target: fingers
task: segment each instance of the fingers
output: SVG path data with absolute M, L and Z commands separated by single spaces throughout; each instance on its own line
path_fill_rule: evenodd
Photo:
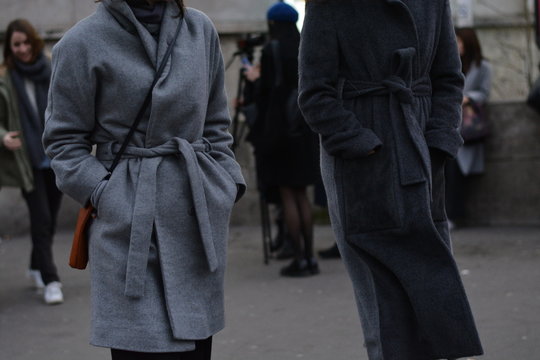
M 20 131 L 11 131 L 6 133 L 2 140 L 3 141 L 3 145 L 9 150 L 14 151 L 20 149 L 22 146 L 22 142 L 20 138 Z

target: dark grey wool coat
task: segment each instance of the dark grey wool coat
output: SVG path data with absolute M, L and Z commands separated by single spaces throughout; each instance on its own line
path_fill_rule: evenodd
M 321 164 L 332 220 L 338 243 L 354 285 L 370 360 L 412 360 L 452 358 L 481 354 L 482 350 L 469 305 L 452 254 L 444 206 L 443 162 L 445 157 L 455 156 L 462 140 L 456 129 L 459 123 L 463 81 L 448 0 L 317 0 L 308 2 L 300 54 L 300 106 L 310 127 L 320 135 L 322 145 Z
M 170 59 L 153 92 L 152 104 L 121 161 L 101 193 L 92 197 L 98 215 L 89 228 L 90 249 L 92 321 L 91 342 L 95 345 L 142 352 L 165 352 L 186 351 L 195 348 L 192 340 L 208 338 L 224 326 L 223 285 L 229 217 L 235 200 L 244 187 L 241 171 L 229 147 L 233 141 L 227 130 L 230 123 L 224 86 L 224 71 L 217 33 L 207 16 L 193 9 L 188 9 Z M 180 19 L 176 15 L 180 12 L 174 2 L 168 2 L 158 43 L 134 16 L 129 6 L 123 0 L 103 0 L 95 13 L 72 28 L 55 47 L 53 53 L 53 72 L 44 138 L 44 143 L 61 190 L 82 204 L 87 203 L 107 174 L 107 168 L 127 133 L 152 82 L 156 69 L 172 39 Z M 93 144 L 97 144 L 96 158 L 90 154 Z

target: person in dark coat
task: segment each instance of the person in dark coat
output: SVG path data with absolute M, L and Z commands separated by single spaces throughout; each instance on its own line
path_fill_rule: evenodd
M 271 41 L 263 48 L 261 60 L 261 71 L 257 101 L 259 116 L 250 135 L 250 140 L 255 144 L 258 176 L 266 188 L 278 187 L 288 236 L 292 239 L 294 251 L 294 259 L 289 265 L 281 269 L 281 276 L 309 276 L 319 273 L 318 265 L 313 252 L 313 222 L 311 202 L 308 198 L 306 188 L 315 183 L 317 171 L 315 152 L 316 141 L 315 137 L 302 118 L 300 126 L 293 134 L 287 121 L 288 101 L 298 87 L 298 54 L 300 35 L 296 26 L 299 14 L 289 4 L 277 3 L 268 10 L 267 16 Z
M 370 360 L 405 360 L 450 359 L 482 354 L 482 349 L 472 314 L 452 252 L 444 206 L 444 160 L 455 156 L 463 141 L 458 131 L 462 98 L 463 79 L 448 0 L 381 0 L 347 0 L 333 1 L 313 0 L 308 2 L 300 52 L 300 74 L 299 103 L 307 122 L 321 138 L 321 168 L 329 203 L 329 209 L 339 248 L 351 278 L 364 331 L 365 343 Z
M 4 49 L 4 63 L 0 70 L 0 186 L 12 186 L 21 188 L 29 211 L 32 245 L 29 274 L 36 288 L 43 293 L 45 304 L 58 304 L 63 302 L 62 286 L 53 257 L 53 242 L 62 195 L 55 183 L 55 176 L 41 144 L 51 71 L 50 61 L 43 51 L 44 43 L 31 23 L 23 19 L 11 21 L 7 28 Z

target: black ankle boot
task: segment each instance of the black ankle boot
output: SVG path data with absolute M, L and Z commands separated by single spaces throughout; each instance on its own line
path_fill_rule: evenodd
M 321 259 L 332 259 L 339 258 L 341 257 L 337 244 L 334 244 L 333 246 L 327 249 L 319 251 L 318 254 Z
M 306 260 L 308 265 L 308 268 L 311 274 L 314 275 L 319 274 L 320 272 L 319 268 L 318 263 L 315 257 L 311 257 Z
M 298 260 L 300 259 L 294 259 L 290 264 L 284 267 L 280 271 L 280 275 L 287 277 L 304 277 L 312 275 L 312 273 L 308 265 L 308 262 L 304 259 Z

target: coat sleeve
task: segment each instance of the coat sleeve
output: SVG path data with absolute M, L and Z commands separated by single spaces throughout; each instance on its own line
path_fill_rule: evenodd
M 90 137 L 95 125 L 95 109 L 96 77 L 88 63 L 88 56 L 83 49 L 79 39 L 65 38 L 53 48 L 53 57 L 52 74 L 43 140 L 44 147 L 48 156 L 52 159 L 51 165 L 56 175 L 56 179 L 59 189 L 83 205 L 87 203 L 96 186 L 108 175 L 107 169 L 91 154 L 92 144 Z
M 306 120 L 313 131 L 321 135 L 322 145 L 329 154 L 346 158 L 355 158 L 367 156 L 369 152 L 383 145 L 380 140 L 371 129 L 362 127 L 355 114 L 344 108 L 338 94 L 337 85 L 339 80 L 340 54 L 339 43 L 336 29 L 332 17 L 332 12 L 335 5 L 330 2 L 308 2 L 300 47 L 299 69 L 300 73 L 299 92 L 299 105 Z
M 431 68 L 430 75 L 432 86 L 432 110 L 426 126 L 425 135 L 427 145 L 431 148 L 441 150 L 451 157 L 455 157 L 459 148 L 464 143 L 458 131 L 461 120 L 461 105 L 463 97 L 462 91 L 464 82 L 454 29 L 452 23 L 449 2 L 446 0 L 441 19 L 441 29 L 433 63 Z
M 212 25 L 211 31 L 210 63 L 210 89 L 203 135 L 213 146 L 211 156 L 229 173 L 236 183 L 238 188 L 237 201 L 244 194 L 246 187 L 244 179 L 240 168 L 231 149 L 233 139 L 228 129 L 231 124 L 224 84 L 224 64 L 217 33 Z
M 468 97 L 477 104 L 482 105 L 486 103 L 489 97 L 491 88 L 491 67 L 488 63 L 484 61 L 478 69 L 477 77 L 474 85 L 471 89 L 464 91 L 464 95 Z

